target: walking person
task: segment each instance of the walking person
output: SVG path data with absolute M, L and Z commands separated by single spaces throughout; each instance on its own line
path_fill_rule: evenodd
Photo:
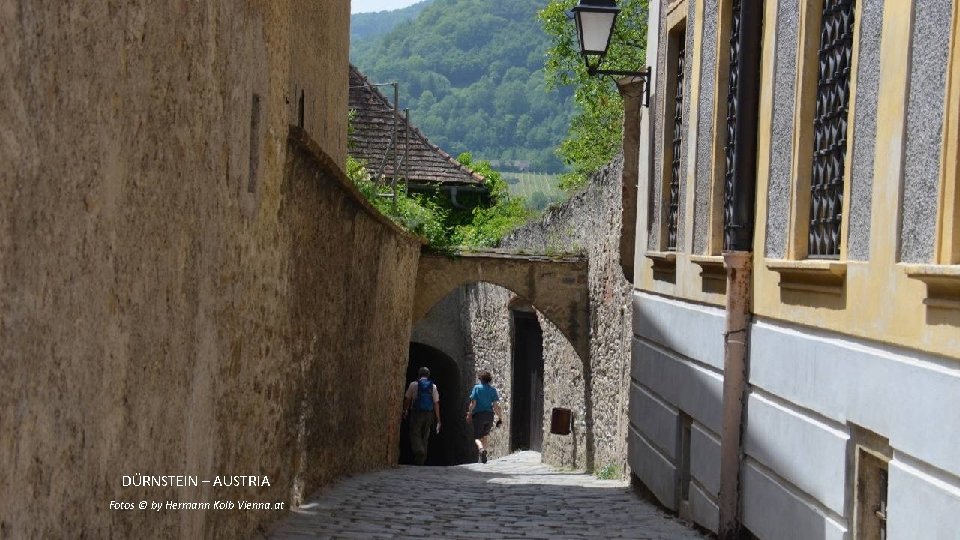
M 418 372 L 419 379 L 410 383 L 405 393 L 403 418 L 409 418 L 410 442 L 415 464 L 422 465 L 426 462 L 429 437 L 435 421 L 436 425 L 436 433 L 440 432 L 441 423 L 440 418 L 439 395 L 438 389 L 430 378 L 430 370 L 426 367 L 421 367 Z
M 483 370 L 478 373 L 479 383 L 471 390 L 469 407 L 466 417 L 467 423 L 472 423 L 475 441 L 479 454 L 479 460 L 482 464 L 487 462 L 487 439 L 494 424 L 494 414 L 496 414 L 496 425 L 500 426 L 502 422 L 502 411 L 500 406 L 498 392 L 492 385 L 492 376 L 489 371 Z

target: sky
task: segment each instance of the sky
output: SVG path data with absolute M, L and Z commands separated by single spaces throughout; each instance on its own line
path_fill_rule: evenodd
M 402 8 L 416 3 L 421 0 L 351 0 L 351 13 L 359 13 L 374 12 L 386 10 L 392 10 Z

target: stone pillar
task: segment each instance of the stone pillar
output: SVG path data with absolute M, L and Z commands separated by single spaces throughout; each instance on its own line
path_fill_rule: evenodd
M 624 161 L 622 179 L 622 216 L 620 240 L 620 263 L 627 281 L 634 283 L 634 262 L 637 213 L 637 193 L 639 177 L 639 153 L 642 100 L 645 82 L 635 77 L 629 77 L 616 81 L 624 103 L 623 136 L 623 147 Z
M 724 261 L 727 272 L 727 287 L 723 393 L 722 398 L 721 458 L 718 539 L 723 540 L 733 540 L 739 538 L 741 528 L 739 512 L 740 494 L 740 473 L 746 392 L 748 380 L 747 359 L 751 305 L 752 269 L 752 252 L 737 251 L 724 253 Z

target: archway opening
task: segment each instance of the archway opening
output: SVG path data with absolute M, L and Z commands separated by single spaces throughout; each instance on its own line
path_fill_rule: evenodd
M 432 432 L 429 440 L 426 465 L 442 466 L 455 465 L 471 461 L 469 453 L 472 445 L 468 438 L 463 414 L 464 408 L 462 404 L 464 392 L 462 386 L 460 369 L 452 358 L 435 348 L 419 343 L 411 343 L 406 378 L 406 385 L 418 379 L 418 370 L 422 367 L 430 368 L 431 378 L 436 385 L 440 396 L 440 407 L 442 427 L 440 433 Z M 401 433 L 399 463 L 404 464 L 413 464 L 408 423 L 404 420 Z
M 542 451 L 543 445 L 544 413 L 544 375 L 543 334 L 538 318 L 532 310 L 514 307 L 511 311 L 513 333 L 512 390 L 510 447 L 511 451 L 524 450 Z

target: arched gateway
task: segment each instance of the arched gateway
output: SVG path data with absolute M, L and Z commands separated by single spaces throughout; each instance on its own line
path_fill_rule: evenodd
M 420 321 L 436 303 L 457 287 L 466 284 L 484 282 L 501 286 L 514 292 L 550 320 L 569 341 L 584 362 L 589 361 L 590 341 L 590 310 L 588 283 L 588 262 L 586 257 L 533 255 L 496 250 L 478 252 L 461 252 L 451 255 L 425 253 L 421 255 L 417 278 L 413 323 Z

